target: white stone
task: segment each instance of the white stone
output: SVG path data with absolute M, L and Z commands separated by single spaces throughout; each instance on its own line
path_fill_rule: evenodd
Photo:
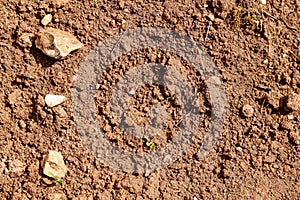
M 47 26 L 52 20 L 52 15 L 51 14 L 47 14 L 47 16 L 46 14 L 42 20 L 41 19 L 41 24 L 45 26 Z
M 38 33 L 37 38 L 35 42 L 37 48 L 39 49 L 45 54 L 50 57 L 57 59 L 65 58 L 71 52 L 83 47 L 84 45 L 79 41 L 72 34 L 58 29 L 52 28 L 45 28 Z
M 45 102 L 47 106 L 52 108 L 53 107 L 58 105 L 64 102 L 66 98 L 65 96 L 59 95 L 47 94 L 45 97 Z
M 64 162 L 63 157 L 60 152 L 54 151 L 55 150 L 50 150 L 46 156 L 44 158 L 42 163 L 43 173 L 44 174 L 50 177 L 55 178 L 52 176 L 55 176 L 57 178 L 63 178 L 67 172 L 67 168 Z

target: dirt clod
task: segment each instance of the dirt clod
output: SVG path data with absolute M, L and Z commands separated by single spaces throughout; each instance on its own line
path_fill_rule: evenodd
M 291 131 L 289 134 L 289 137 L 291 141 L 297 145 L 300 145 L 300 133 L 295 131 Z
M 32 47 L 32 45 L 35 35 L 32 33 L 23 33 L 22 35 L 17 38 L 17 44 L 24 48 L 28 48 Z
M 286 102 L 286 110 L 291 111 L 298 111 L 300 108 L 300 95 L 295 93 L 291 93 L 293 94 L 288 95 Z

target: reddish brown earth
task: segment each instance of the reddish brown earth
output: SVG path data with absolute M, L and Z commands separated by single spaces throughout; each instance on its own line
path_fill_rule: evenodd
M 267 1 L 267 5 L 261 5 L 260 1 L 243 3 L 226 0 L 191 1 L 187 0 L 178 2 L 168 1 L 71 1 L 61 8 L 54 7 L 47 1 L 15 1 L 1 0 L 0 7 L 0 173 L 0 199 L 193 199 L 300 199 L 300 130 L 299 126 L 300 116 L 299 99 L 300 91 L 300 44 L 299 33 L 300 1 Z M 225 125 L 217 144 L 205 158 L 196 157 L 196 152 L 200 147 L 203 132 L 208 121 L 209 103 L 204 103 L 200 110 L 204 110 L 203 127 L 199 127 L 199 138 L 195 140 L 188 153 L 169 166 L 152 173 L 148 176 L 124 173 L 106 166 L 98 160 L 83 146 L 77 133 L 73 117 L 71 91 L 76 73 L 89 52 L 107 38 L 123 31 L 138 27 L 164 27 L 187 35 L 199 42 L 212 57 L 222 74 L 227 98 Z M 48 26 L 67 31 L 75 35 L 86 46 L 65 59 L 57 61 L 47 57 L 34 47 L 24 49 L 16 42 L 18 37 L 25 32 L 36 34 L 42 27 L 40 20 L 46 13 L 52 13 L 54 20 Z M 121 71 L 113 70 L 106 76 L 108 88 L 103 84 L 99 90 L 97 108 L 105 111 L 99 113 L 99 123 L 105 130 L 108 137 L 118 145 L 130 151 L 148 151 L 141 140 L 133 140 L 113 129 L 114 123 L 106 119 L 110 112 L 105 110 L 111 84 Z M 146 124 L 149 117 L 150 105 L 159 100 L 169 112 L 178 110 L 171 101 L 165 101 L 169 98 L 167 89 L 159 90 L 158 86 L 148 85 L 139 89 L 138 94 L 132 98 L 131 113 L 134 119 L 142 119 L 137 123 Z M 204 87 L 201 78 L 197 77 L 189 63 L 175 55 L 150 49 L 126 55 L 116 61 L 114 65 L 126 65 L 125 69 L 147 61 L 166 64 L 174 58 L 182 61 L 182 74 L 191 74 L 198 88 Z M 64 157 L 69 171 L 60 185 L 42 174 L 41 169 L 42 157 L 50 150 L 58 150 Z M 44 98 L 48 92 L 67 96 L 68 100 L 55 109 L 46 108 Z M 169 129 L 165 130 L 166 135 L 152 139 L 161 149 L 173 133 L 180 116 L 174 116 L 169 123 Z M 64 108 L 67 115 L 60 115 L 58 108 Z M 239 19 L 237 13 L 248 13 Z M 253 116 L 249 107 L 243 108 L 247 104 L 253 108 Z M 205 101 L 205 95 L 198 101 Z M 141 102 L 145 96 L 147 101 Z

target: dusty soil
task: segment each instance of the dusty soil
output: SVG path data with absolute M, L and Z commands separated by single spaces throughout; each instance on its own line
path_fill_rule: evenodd
M 213 1 L 146 1 L 71 1 L 61 8 L 53 7 L 48 1 L 15 1 L 1 0 L 0 9 L 0 184 L 0 199 L 179 199 L 300 199 L 300 130 L 299 126 L 300 116 L 299 100 L 300 90 L 300 47 L 299 30 L 300 0 L 282 1 L 267 1 L 267 5 L 261 5 L 260 1 L 253 2 Z M 109 74 L 105 77 L 106 85 L 102 82 L 96 99 L 99 122 L 109 139 L 114 143 L 129 151 L 149 151 L 142 139 L 132 139 L 119 131 L 106 108 L 113 84 L 124 71 L 140 63 L 148 61 L 169 65 L 169 60 L 176 59 L 181 61 L 183 74 L 190 74 L 197 87 L 202 89 L 203 93 L 199 93 L 201 117 L 201 125 L 196 138 L 189 152 L 167 167 L 149 174 L 130 174 L 114 170 L 99 161 L 83 146 L 77 133 L 73 117 L 71 90 L 74 83 L 74 77 L 89 52 L 107 38 L 128 29 L 155 26 L 167 28 L 189 36 L 201 44 L 212 57 L 222 74 L 227 97 L 226 114 L 224 129 L 216 145 L 205 158 L 199 158 L 196 153 L 199 148 L 209 121 L 210 104 L 202 80 L 189 63 L 176 55 L 149 49 L 123 56 L 114 63 Z M 86 46 L 73 53 L 66 59 L 57 61 L 47 57 L 33 46 L 28 49 L 22 47 L 16 42 L 18 37 L 25 32 L 36 34 L 42 27 L 40 21 L 44 14 L 53 13 L 53 21 L 48 26 L 71 32 Z M 168 90 L 155 85 L 146 85 L 138 90 L 131 103 L 131 116 L 141 125 L 148 123 L 150 106 L 159 102 L 170 113 L 179 112 L 175 97 L 170 96 Z M 59 150 L 63 155 L 69 171 L 60 185 L 41 173 L 41 160 L 48 150 Z M 173 136 L 180 114 L 171 116 L 162 136 L 152 138 L 158 148 L 162 148 Z M 68 100 L 55 109 L 46 108 L 43 97 L 50 93 L 68 96 Z M 242 108 L 248 104 L 255 110 L 252 114 Z M 61 107 L 66 111 L 66 115 L 61 114 Z M 113 68 L 123 64 L 124 68 Z

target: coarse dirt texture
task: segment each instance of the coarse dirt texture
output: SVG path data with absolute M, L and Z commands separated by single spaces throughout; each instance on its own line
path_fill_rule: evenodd
M 71 0 L 61 8 L 53 7 L 48 0 L 33 1 L 27 0 L 16 1 L 0 0 L 0 199 L 183 199 L 300 199 L 300 130 L 299 126 L 300 116 L 299 100 L 300 88 L 300 41 L 299 37 L 300 23 L 300 1 L 267 1 L 267 5 L 262 5 L 260 1 L 231 1 L 227 0 L 171 1 L 79 1 Z M 169 166 L 152 173 L 147 176 L 116 171 L 106 166 L 98 160 L 83 146 L 77 133 L 73 117 L 71 93 L 75 75 L 91 50 L 109 37 L 129 29 L 155 26 L 171 29 L 187 35 L 199 42 L 214 60 L 222 75 L 227 97 L 225 126 L 217 143 L 206 158 L 198 158 L 196 152 L 200 147 L 203 135 L 199 134 L 188 153 Z M 184 61 L 179 56 L 155 50 L 147 49 L 140 52 L 125 55 L 114 63 L 115 66 L 125 66 L 122 70 L 115 67 L 107 77 L 107 85 L 101 84 L 97 98 L 97 107 L 99 122 L 112 142 L 130 151 L 149 151 L 141 140 L 132 140 L 115 129 L 115 123 L 110 120 L 106 105 L 112 85 L 124 70 L 146 61 L 169 64 L 169 60 L 176 59 L 182 63 L 181 71 L 186 75 L 190 74 L 198 88 L 206 89 L 200 76 L 198 78 L 188 60 Z M 56 61 L 46 56 L 33 45 L 31 48 L 22 48 L 16 40 L 23 33 L 37 33 L 42 27 L 40 20 L 48 13 L 53 14 L 53 21 L 48 26 L 70 32 L 76 36 L 85 46 L 62 60 Z M 131 113 L 137 123 L 146 124 L 149 119 L 150 105 L 160 102 L 167 112 L 179 112 L 167 90 L 154 85 L 148 85 L 139 89 L 132 100 Z M 42 174 L 41 165 L 43 157 L 50 150 L 57 150 L 63 154 L 68 171 L 61 184 L 56 183 Z M 165 135 L 153 139 L 157 146 L 162 148 L 174 132 L 181 114 L 170 117 Z M 210 106 L 205 93 L 199 94 L 200 110 L 203 116 L 199 133 L 206 130 L 209 119 Z M 48 93 L 64 95 L 69 99 L 61 105 L 52 109 L 45 107 L 44 98 Z M 245 117 L 242 113 L 243 105 L 250 105 L 254 109 L 253 116 Z M 145 96 L 147 101 L 141 101 Z

